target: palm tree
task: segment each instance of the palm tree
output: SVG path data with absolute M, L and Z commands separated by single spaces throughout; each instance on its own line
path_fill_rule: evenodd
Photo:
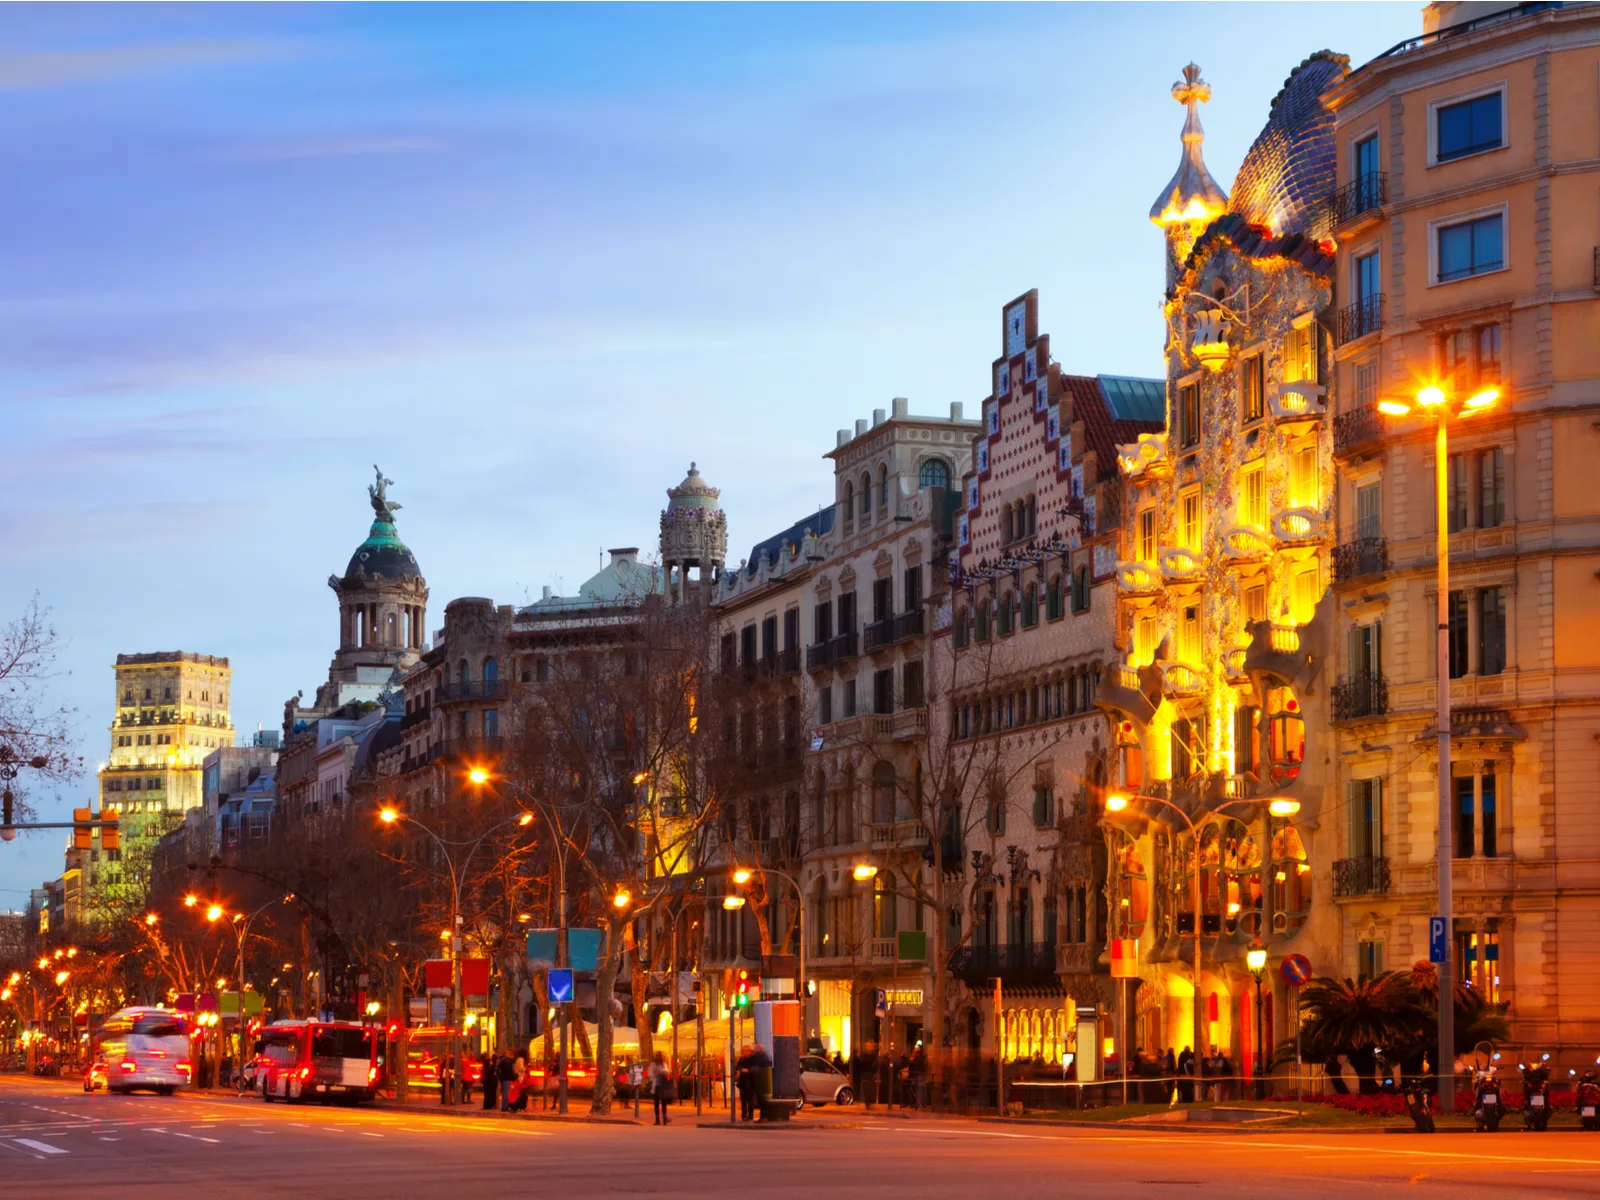
M 1306 984 L 1301 992 L 1304 1009 L 1303 1039 L 1307 1055 L 1326 1060 L 1345 1054 L 1358 1078 L 1361 1094 L 1376 1094 L 1376 1053 L 1414 1045 L 1426 1021 L 1419 993 L 1408 973 L 1389 972 L 1361 981 L 1318 976 Z
M 1453 991 L 1454 1015 L 1454 1051 L 1456 1055 L 1468 1054 L 1479 1042 L 1502 1043 L 1510 1036 L 1509 1024 L 1505 1016 L 1507 1005 L 1490 1003 L 1480 990 L 1474 988 L 1464 980 L 1457 979 Z M 1430 1054 L 1437 1045 L 1438 968 L 1430 962 L 1416 962 L 1409 973 L 1420 1000 L 1425 1018 L 1424 1026 L 1419 1032 L 1419 1041 Z

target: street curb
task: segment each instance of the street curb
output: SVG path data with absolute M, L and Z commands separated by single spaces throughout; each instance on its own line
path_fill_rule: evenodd
M 747 1130 L 751 1131 L 788 1129 L 793 1130 L 810 1130 L 857 1129 L 862 1127 L 860 1123 L 852 1122 L 832 1122 L 825 1124 L 786 1122 L 744 1122 L 734 1123 L 714 1121 L 702 1121 L 695 1124 L 699 1129 Z
M 643 1122 L 630 1116 L 598 1116 L 591 1114 L 528 1112 L 513 1114 L 505 1118 L 496 1110 L 484 1110 L 462 1106 L 430 1106 L 423 1104 L 378 1101 L 371 1106 L 376 1110 L 447 1116 L 463 1120 L 505 1120 L 512 1123 L 522 1121 L 641 1126 Z

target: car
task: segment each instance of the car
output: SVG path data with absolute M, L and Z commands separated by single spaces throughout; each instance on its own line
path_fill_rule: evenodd
M 83 1074 L 83 1087 L 85 1092 L 104 1091 L 109 1090 L 108 1084 L 107 1063 L 103 1060 L 96 1060 L 88 1065 Z
M 800 1058 L 800 1080 L 802 1101 L 806 1104 L 817 1105 L 828 1103 L 844 1106 L 853 1104 L 855 1097 L 850 1077 L 821 1056 L 805 1055 Z

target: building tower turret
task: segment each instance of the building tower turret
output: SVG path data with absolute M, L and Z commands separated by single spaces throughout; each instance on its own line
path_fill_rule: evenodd
M 717 503 L 721 492 L 702 481 L 695 464 L 691 463 L 687 476 L 677 487 L 668 490 L 669 504 L 661 513 L 660 548 L 662 564 L 666 572 L 665 593 L 669 604 L 685 603 L 691 599 L 690 568 L 696 569 L 697 600 L 702 603 L 709 598 L 712 586 L 725 563 L 727 544 L 726 516 Z
M 1186 106 L 1187 117 L 1182 134 L 1183 151 L 1179 167 L 1150 210 L 1150 219 L 1165 230 L 1167 250 L 1166 282 L 1169 290 L 1173 285 L 1188 254 L 1203 229 L 1215 218 L 1227 210 L 1228 197 L 1209 173 L 1202 156 L 1204 133 L 1199 116 L 1198 105 L 1210 100 L 1211 88 L 1201 77 L 1199 67 L 1192 63 L 1184 68 L 1183 79 L 1172 87 L 1173 98 Z
M 385 685 L 397 668 L 403 670 L 415 663 L 425 646 L 427 587 L 413 553 L 398 539 L 393 514 L 402 506 L 387 499 L 386 488 L 393 483 L 376 468 L 378 478 L 367 490 L 375 514 L 367 539 L 356 548 L 343 576 L 329 576 L 328 583 L 339 598 L 340 628 L 338 648 L 330 668 L 329 684 L 343 692 L 342 684 Z

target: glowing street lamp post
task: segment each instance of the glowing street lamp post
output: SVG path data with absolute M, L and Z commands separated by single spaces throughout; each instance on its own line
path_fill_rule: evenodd
M 245 990 L 244 947 L 253 920 L 268 908 L 280 903 L 292 903 L 296 897 L 295 893 L 288 893 L 282 897 L 267 902 L 248 915 L 234 914 L 228 925 L 237 938 L 237 981 L 239 1004 L 236 1020 L 237 1049 L 234 1067 L 237 1092 L 242 1095 L 244 1086 L 243 1067 L 245 1040 L 245 1015 L 244 994 Z M 211 904 L 205 914 L 208 922 L 214 923 L 226 914 L 219 904 Z M 148 914 L 146 924 L 154 924 L 150 918 L 155 914 Z
M 1438 917 L 1444 924 L 1444 962 L 1439 965 L 1439 997 L 1437 1063 L 1438 1092 L 1441 1111 L 1454 1111 L 1454 1022 L 1453 1001 L 1455 977 L 1453 915 L 1453 817 L 1451 799 L 1449 644 L 1448 418 L 1463 418 L 1492 407 L 1501 397 L 1496 387 L 1483 388 L 1465 400 L 1457 413 L 1451 413 L 1444 390 L 1432 384 L 1417 391 L 1415 406 L 1435 421 L 1437 608 L 1436 678 L 1437 704 L 1438 789 L 1437 843 Z M 1378 412 L 1400 419 L 1413 413 L 1413 405 L 1403 400 L 1384 399 L 1377 404 Z
M 1203 1055 L 1204 1016 L 1202 1009 L 1202 923 L 1200 881 L 1200 850 L 1197 828 L 1188 814 L 1172 802 L 1158 796 L 1111 794 L 1106 797 L 1106 810 L 1113 812 L 1124 811 L 1133 800 L 1158 803 L 1173 811 L 1184 823 L 1194 844 L 1194 868 L 1191 873 L 1191 904 L 1194 926 L 1193 932 L 1194 946 L 1192 1016 L 1193 1022 L 1194 1053 L 1197 1059 Z M 1267 801 L 1270 816 L 1291 817 L 1299 811 L 1299 802 L 1291 799 L 1280 798 Z M 1126 1045 L 1118 1046 L 1119 1061 L 1123 1080 L 1123 1098 L 1126 1103 L 1127 1069 Z M 1208 815 L 1218 813 L 1229 807 L 1259 804 L 1260 800 L 1226 801 L 1212 809 Z M 1259 1009 L 1259 979 L 1258 975 L 1258 1005 Z

